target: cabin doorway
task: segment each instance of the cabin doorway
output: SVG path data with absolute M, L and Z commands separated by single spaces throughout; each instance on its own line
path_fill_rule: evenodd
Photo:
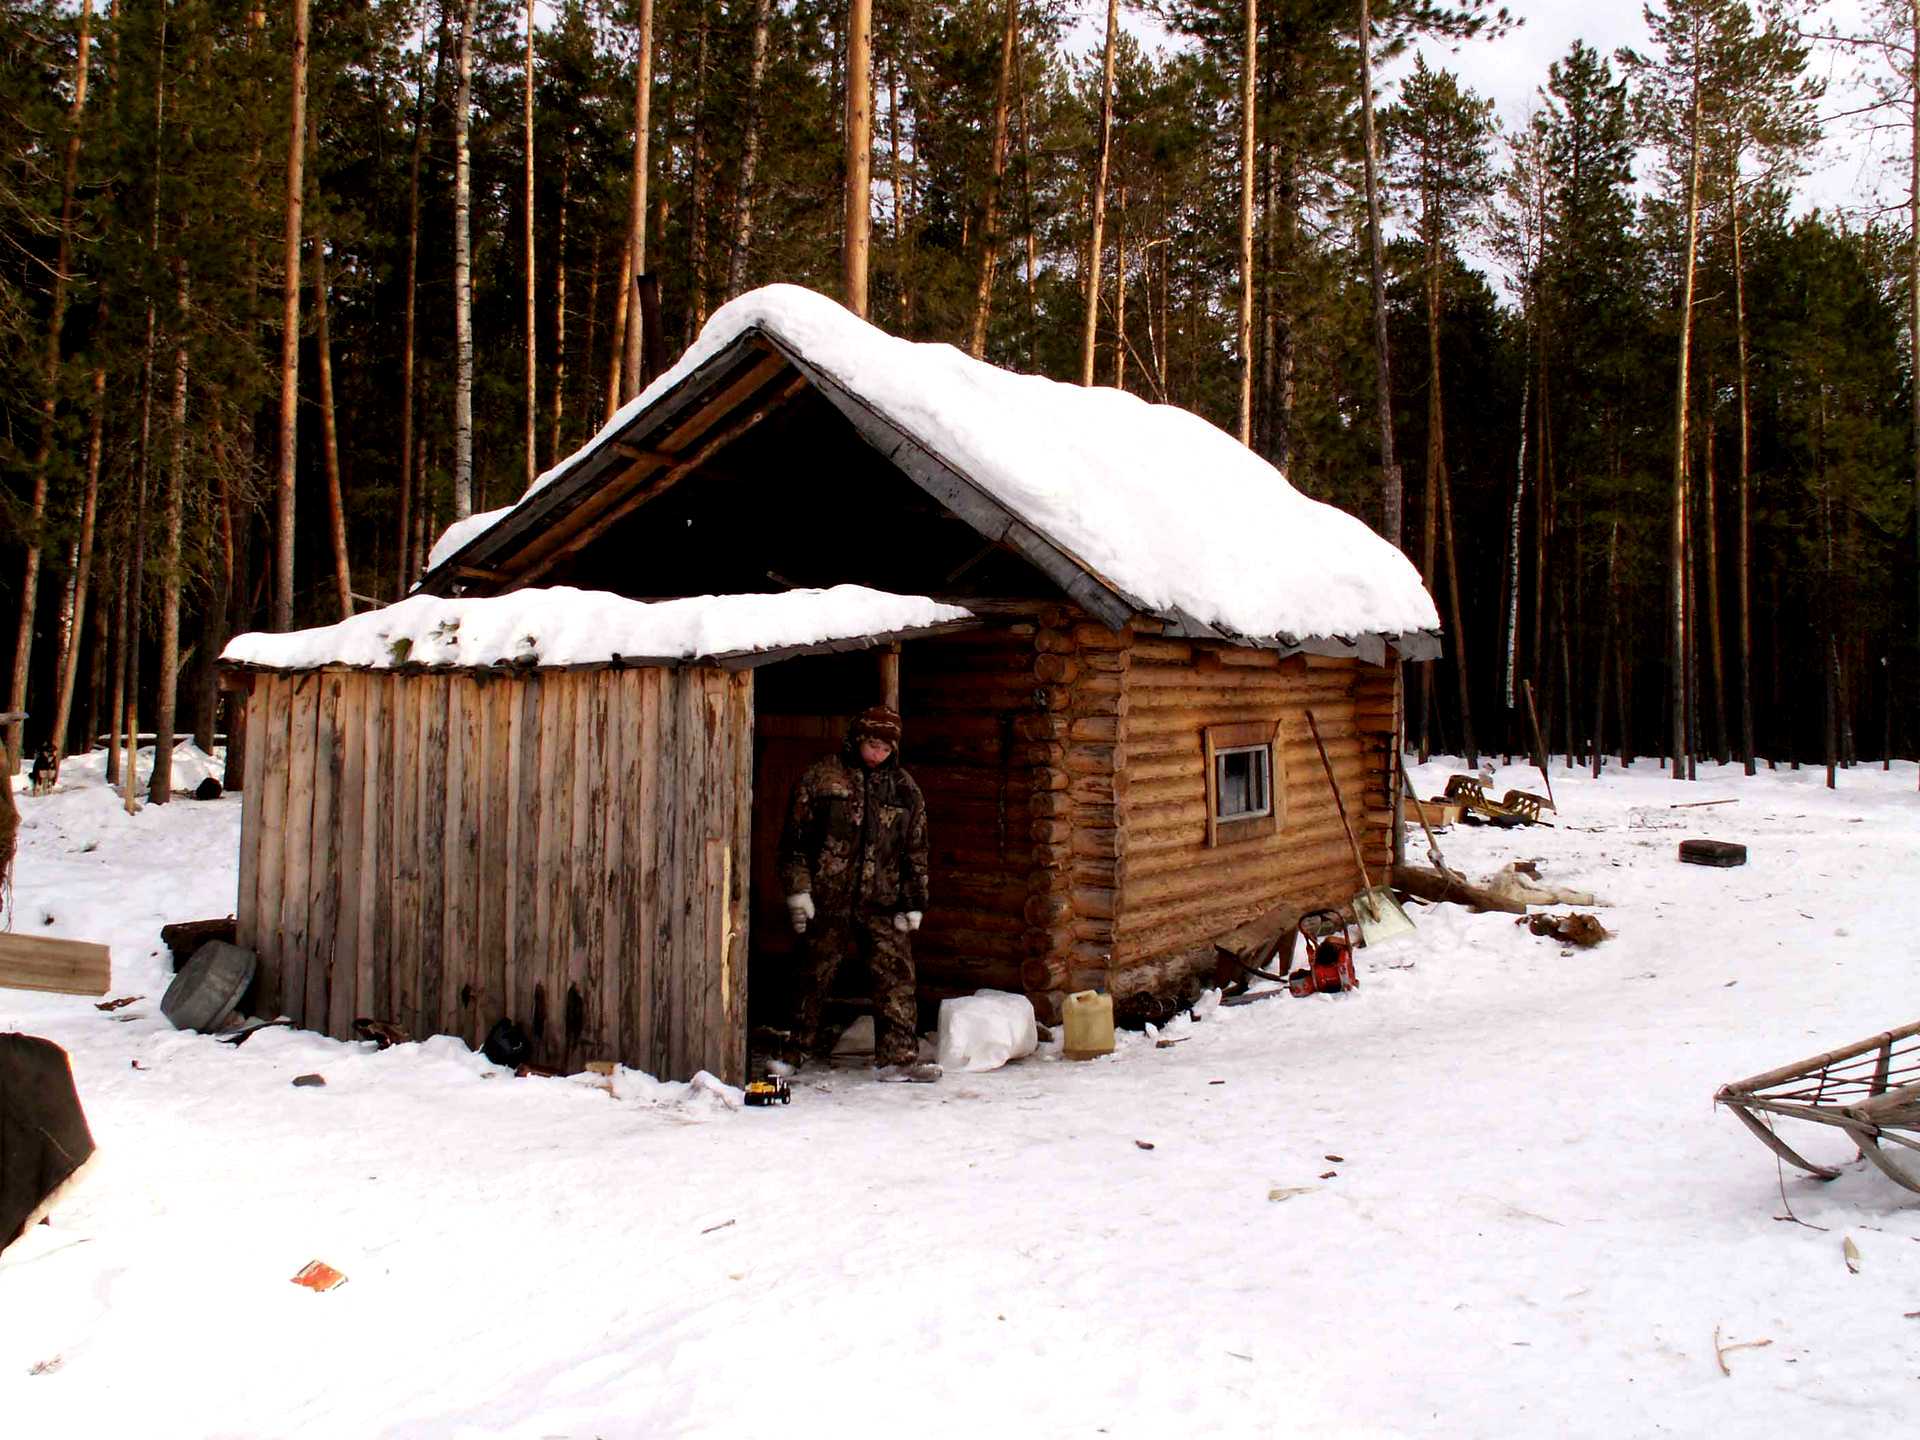
M 780 839 L 794 787 L 811 764 L 840 750 L 851 721 L 865 708 L 884 701 L 886 651 L 870 650 L 800 657 L 763 666 L 755 672 L 754 757 L 751 857 L 752 911 L 748 995 L 750 1028 L 755 1049 L 780 1041 L 792 1012 L 801 941 L 791 930 L 779 860 Z M 849 965 L 836 978 L 826 1016 L 827 1025 L 842 1026 L 871 1010 L 870 989 L 864 970 Z

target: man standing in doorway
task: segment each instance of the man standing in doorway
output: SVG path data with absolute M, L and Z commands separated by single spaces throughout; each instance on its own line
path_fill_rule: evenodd
M 919 787 L 900 765 L 901 716 L 882 705 L 866 709 L 851 725 L 841 752 L 815 762 L 795 786 L 781 840 L 780 865 L 793 930 L 804 938 L 787 1062 L 792 1065 L 831 1049 L 831 1036 L 822 1044 L 821 1013 L 837 968 L 849 957 L 863 958 L 872 974 L 876 1064 L 884 1078 L 935 1079 L 939 1067 L 918 1065 L 916 986 L 910 936 L 919 928 L 928 899 L 928 842 L 925 806 Z

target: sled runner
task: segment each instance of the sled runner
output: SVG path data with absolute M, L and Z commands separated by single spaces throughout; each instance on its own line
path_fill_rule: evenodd
M 1726 1105 L 1773 1153 L 1824 1180 L 1837 1178 L 1839 1170 L 1811 1162 L 1789 1147 L 1755 1111 L 1836 1126 L 1856 1142 L 1862 1155 L 1904 1188 L 1920 1192 L 1920 1021 L 1721 1088 L 1714 1103 Z

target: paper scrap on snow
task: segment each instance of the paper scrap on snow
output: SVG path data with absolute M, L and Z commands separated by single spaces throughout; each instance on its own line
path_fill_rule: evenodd
M 523 590 L 499 597 L 453 598 L 418 595 L 333 625 L 288 633 L 255 632 L 235 637 L 221 659 L 275 669 L 300 670 L 331 664 L 378 669 L 409 665 L 475 667 L 506 663 L 552 667 L 610 662 L 614 657 L 676 659 L 739 654 L 896 632 L 968 619 L 969 611 L 920 597 L 898 596 L 851 584 L 825 590 L 803 589 L 774 594 L 707 596 L 650 603 L 568 587 Z
M 1220 429 L 1188 411 L 1106 387 L 1083 387 L 1003 370 L 946 345 L 911 342 L 887 335 L 823 295 L 789 284 L 752 291 L 718 310 L 683 357 L 615 415 L 592 441 L 539 477 L 519 505 L 562 477 L 741 333 L 754 327 L 773 335 L 1019 514 L 1027 523 L 1152 611 L 1181 610 L 1202 621 L 1249 636 L 1346 636 L 1439 629 L 1439 616 L 1412 563 L 1356 517 L 1299 493 L 1276 468 Z M 462 521 L 442 535 L 430 554 L 430 569 L 446 561 L 505 515 L 501 510 Z

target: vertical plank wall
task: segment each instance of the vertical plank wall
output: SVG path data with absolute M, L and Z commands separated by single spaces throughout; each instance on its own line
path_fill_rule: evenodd
M 704 668 L 525 673 L 259 672 L 248 705 L 255 736 L 243 816 L 238 938 L 262 958 L 256 1009 L 346 1039 L 356 1016 L 392 1020 L 417 1036 L 449 1032 L 478 1047 L 496 1020 L 511 1016 L 530 1033 L 536 1064 L 571 1071 L 594 1059 L 617 1059 L 663 1078 L 684 1079 L 703 1068 L 735 1084 L 744 1077 L 752 743 L 752 675 Z
M 1383 883 L 1391 852 L 1390 785 L 1398 690 L 1395 665 L 1367 666 L 1353 660 L 1207 647 L 1149 636 L 1135 636 L 1127 669 L 1122 800 L 1126 849 L 1116 936 L 1115 993 L 1166 988 L 1176 972 L 1210 964 L 1213 938 L 1282 900 L 1306 906 L 1345 903 L 1359 887 L 1355 866 L 1305 716 L 1312 710 L 1375 883 Z M 1275 834 L 1206 845 L 1206 783 L 1202 733 L 1205 727 L 1243 722 L 1279 723 L 1274 788 L 1285 804 L 1282 822 Z

